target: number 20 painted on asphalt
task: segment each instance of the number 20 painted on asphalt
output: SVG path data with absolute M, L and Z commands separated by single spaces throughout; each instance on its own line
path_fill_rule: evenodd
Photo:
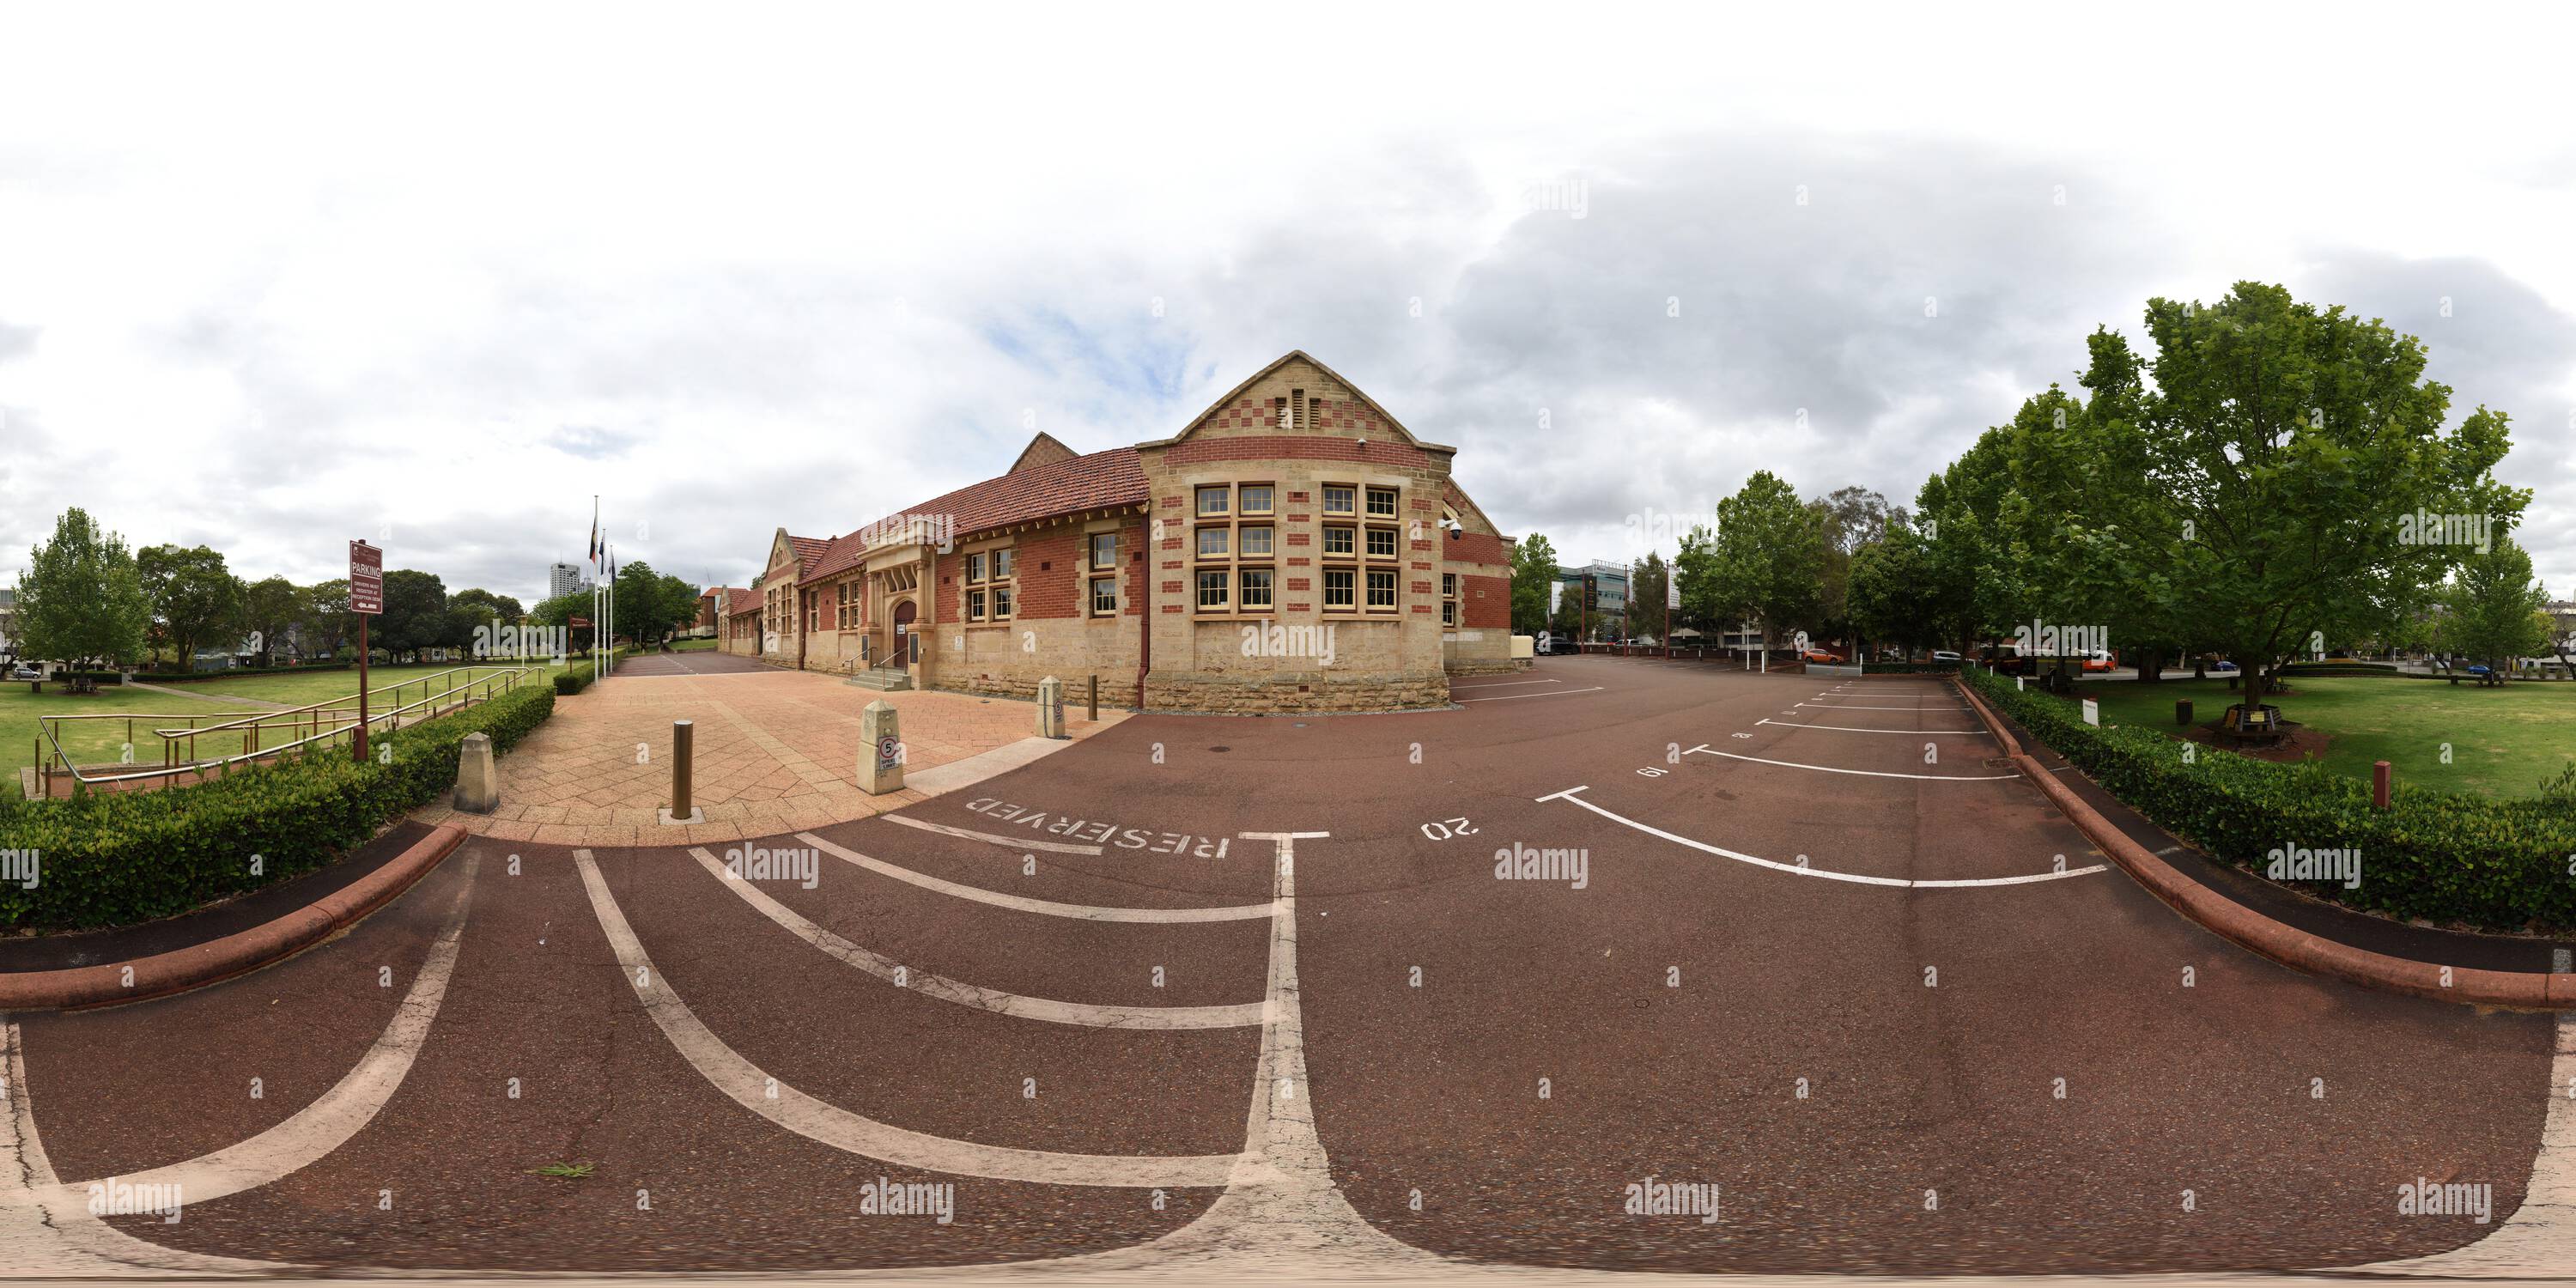
M 1456 836 L 1473 835 L 1478 831 L 1466 818 L 1453 818 L 1440 822 L 1421 824 L 1421 830 L 1430 840 L 1445 840 Z

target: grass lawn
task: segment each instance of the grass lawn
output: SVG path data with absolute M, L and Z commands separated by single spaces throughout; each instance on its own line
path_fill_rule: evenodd
M 354 697 L 358 687 L 358 671 L 353 667 L 344 671 L 316 671 L 309 674 L 280 674 L 191 682 L 169 687 L 215 699 L 243 697 L 294 706 L 299 706 Z M 413 665 L 370 667 L 367 679 L 369 689 L 376 690 L 458 669 L 457 662 Z M 478 677 L 500 668 L 477 666 L 474 673 Z M 406 702 L 419 695 L 417 685 L 404 698 Z M 164 699 L 165 706 L 185 699 Z
M 2331 737 L 2323 758 L 2330 770 L 2368 781 L 2374 761 L 2386 759 L 2397 783 L 2502 797 L 2536 797 L 2541 784 L 2576 760 L 2576 682 L 2523 682 L 2496 689 L 2401 678 L 2325 677 L 2294 680 L 2295 692 L 2268 698 L 2290 721 L 2305 724 Z M 2104 723 L 2138 724 L 2172 734 L 2174 701 L 2192 699 L 2195 724 L 2212 724 L 2238 695 L 2228 692 L 2225 679 L 2183 680 L 2154 683 L 2118 682 L 2082 684 L 2080 694 L 2098 700 Z M 2446 743 L 2452 763 L 2441 763 Z
M 109 685 L 93 696 L 71 696 L 49 681 L 42 694 L 30 694 L 24 682 L 0 686 L 0 794 L 19 795 L 19 770 L 35 765 L 39 717 L 116 713 L 140 713 L 154 715 L 222 713 L 222 706 Z M 83 764 L 117 762 L 128 734 L 125 721 L 79 721 L 65 726 L 65 751 Z M 140 722 L 135 729 L 137 759 L 148 764 L 159 764 L 160 741 L 149 736 Z
M 676 651 L 684 652 L 715 649 L 719 641 L 713 636 L 704 638 L 682 639 L 671 641 L 671 647 Z

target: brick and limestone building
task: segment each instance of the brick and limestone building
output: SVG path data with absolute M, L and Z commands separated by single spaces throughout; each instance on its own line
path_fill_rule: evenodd
M 1390 710 L 1445 705 L 1449 675 L 1523 668 L 1510 658 L 1510 543 L 1450 477 L 1455 448 L 1419 440 L 1369 397 L 1302 352 L 1291 352 L 1247 380 L 1169 438 L 1080 455 L 1041 432 L 1004 473 L 843 535 L 818 540 L 777 531 L 751 589 L 731 592 L 721 648 L 778 665 L 864 676 L 867 680 L 1029 698 L 1045 675 L 1062 677 L 1073 699 L 1097 676 L 1103 700 L 1155 710 L 1233 712 Z

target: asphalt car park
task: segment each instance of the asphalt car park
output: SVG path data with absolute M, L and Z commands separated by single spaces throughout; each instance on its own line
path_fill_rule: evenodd
M 478 840 L 352 934 L 263 973 L 171 999 L 99 1012 L 16 1017 L 19 1133 L 40 1138 L 52 1180 L 183 1178 L 184 1218 L 111 1217 L 121 1235 L 190 1254 L 302 1265 L 517 1270 L 787 1269 L 1009 1261 L 1103 1252 L 1147 1259 L 1277 1192 L 1303 1195 L 1288 1222 L 1342 1221 L 1352 1256 L 1668 1271 L 2011 1273 L 2332 1268 L 2438 1252 L 2490 1234 L 2522 1202 L 2547 1109 L 2553 1021 L 2373 993 L 2257 960 L 2179 918 L 2102 859 L 2017 773 L 1946 681 L 1747 673 L 1727 664 L 1591 656 L 1541 659 L 1530 673 L 1459 679 L 1447 712 L 1303 718 L 1140 716 L 1032 765 L 886 816 L 731 846 L 583 850 Z M 2395 1189 L 2419 1178 L 2492 1185 L 2491 1217 L 2399 1215 Z M 868 1194 L 940 1194 L 949 1218 L 862 1211 Z M 1630 1190 L 1704 1198 L 1712 1212 L 1629 1212 Z

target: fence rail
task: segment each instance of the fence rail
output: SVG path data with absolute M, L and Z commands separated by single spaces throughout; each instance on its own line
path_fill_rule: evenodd
M 359 726 L 358 694 L 299 707 L 244 713 L 173 714 L 113 713 L 40 717 L 36 754 L 40 798 L 50 798 L 56 777 L 68 777 L 79 790 L 209 773 L 316 744 L 328 745 L 353 734 Z M 507 694 L 523 683 L 545 681 L 544 668 L 467 666 L 368 690 L 367 730 L 388 732 Z M 64 745 L 67 736 L 75 748 L 83 746 L 83 732 L 122 721 L 125 734 L 118 764 L 84 766 Z M 162 743 L 158 765 L 134 770 L 137 723 Z M 239 751 L 210 757 L 200 757 L 200 738 L 239 738 Z

